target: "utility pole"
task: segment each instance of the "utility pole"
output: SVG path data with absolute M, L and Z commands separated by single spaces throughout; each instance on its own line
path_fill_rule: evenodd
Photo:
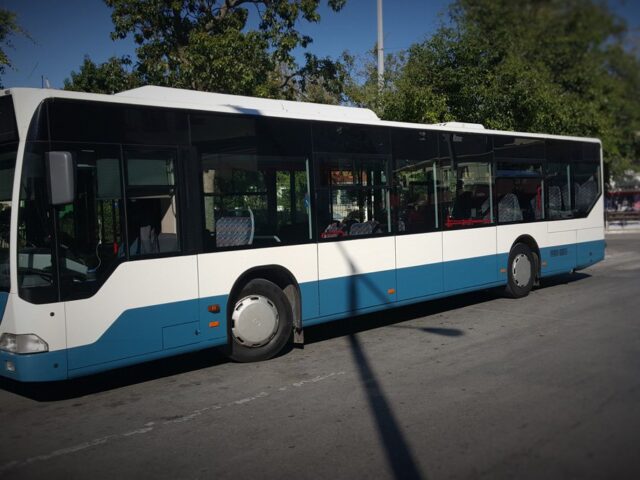
M 378 79 L 379 89 L 381 90 L 383 85 L 384 73 L 384 58 L 383 35 L 383 13 L 382 0 L 377 0 L 377 37 L 378 75 Z

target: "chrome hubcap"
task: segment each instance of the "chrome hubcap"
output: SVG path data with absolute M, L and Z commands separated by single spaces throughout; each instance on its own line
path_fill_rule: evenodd
M 524 287 L 528 285 L 531 278 L 531 264 L 527 256 L 523 254 L 518 254 L 514 259 L 512 265 L 512 277 L 515 284 L 519 287 Z
M 277 309 L 273 302 L 266 297 L 259 295 L 250 295 L 237 302 L 234 308 L 232 316 L 232 333 L 235 339 L 240 343 L 249 347 L 259 347 L 267 344 L 276 334 L 279 322 L 279 317 Z

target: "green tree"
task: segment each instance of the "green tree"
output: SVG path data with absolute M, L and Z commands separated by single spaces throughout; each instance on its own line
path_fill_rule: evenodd
M 5 74 L 6 68 L 12 68 L 12 64 L 10 59 L 5 50 L 7 47 L 11 48 L 12 44 L 10 40 L 11 37 L 17 34 L 21 34 L 30 38 L 27 32 L 23 28 L 18 25 L 15 13 L 0 7 L 0 77 Z M 3 88 L 2 83 L 0 79 L 0 88 Z
M 377 55 L 374 48 L 364 59 L 359 62 L 352 56 L 346 64 L 350 73 L 345 88 L 345 94 L 352 105 L 373 109 L 382 119 L 401 121 L 408 121 L 422 123 L 433 123 L 452 119 L 447 110 L 446 96 L 437 94 L 434 90 L 433 86 L 425 82 L 416 82 L 415 78 L 418 73 L 413 71 L 417 63 L 407 61 L 407 52 L 401 51 L 395 54 L 385 54 L 385 72 L 381 82 L 378 76 L 377 69 Z
M 311 96 L 317 96 L 320 89 L 336 96 L 341 93 L 345 72 L 340 63 L 328 58 L 321 58 L 306 52 L 304 65 L 295 62 L 294 51 L 299 48 L 306 49 L 313 40 L 296 29 L 300 21 L 319 22 L 319 0 L 104 0 L 111 9 L 114 28 L 112 39 L 123 39 L 131 35 L 136 45 L 137 61 L 134 66 L 135 78 L 141 83 L 226 93 L 285 98 L 302 98 L 309 90 Z M 67 88 L 85 89 L 96 84 L 89 77 L 100 69 L 85 62 L 77 76 L 88 80 L 78 84 L 73 77 L 66 84 Z M 338 12 L 347 0 L 328 0 L 329 8 Z
M 365 99 L 383 118 L 422 122 L 437 122 L 453 120 L 481 123 L 490 128 L 600 137 L 603 141 L 605 159 L 615 172 L 624 168 L 639 152 L 635 134 L 640 128 L 640 63 L 637 55 L 626 47 L 627 28 L 624 22 L 610 11 L 605 3 L 589 0 L 457 0 L 449 7 L 450 19 L 433 36 L 409 48 L 400 70 L 380 93 L 366 95 Z
M 137 87 L 141 85 L 140 79 L 136 72 L 132 71 L 131 65 L 132 63 L 128 57 L 112 57 L 108 61 L 98 65 L 93 62 L 88 56 L 85 56 L 83 63 L 80 68 L 79 72 L 72 72 L 69 79 L 65 79 L 64 84 L 64 89 L 71 90 L 110 94 Z

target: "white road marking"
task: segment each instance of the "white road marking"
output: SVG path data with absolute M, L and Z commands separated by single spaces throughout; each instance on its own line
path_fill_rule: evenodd
M 246 397 L 223 404 L 217 404 L 198 409 L 184 415 L 163 422 L 159 424 L 155 422 L 149 422 L 140 428 L 122 433 L 108 435 L 75 445 L 70 447 L 59 449 L 49 453 L 31 457 L 21 461 L 15 460 L 10 461 L 0 466 L 0 474 L 12 469 L 27 466 L 34 463 L 47 461 L 59 457 L 71 454 L 137 435 L 144 435 L 157 430 L 164 425 L 177 424 L 190 421 L 200 416 L 206 412 L 211 412 L 230 407 L 244 405 L 273 395 L 279 392 L 283 392 L 291 388 L 298 388 L 308 385 L 317 383 L 338 376 L 343 375 L 347 372 L 339 371 L 296 382 L 276 388 L 273 394 L 263 391 L 249 397 Z

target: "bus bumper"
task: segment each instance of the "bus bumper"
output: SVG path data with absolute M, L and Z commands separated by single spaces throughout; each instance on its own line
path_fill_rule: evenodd
M 23 382 L 40 382 L 62 380 L 67 379 L 67 354 L 66 350 L 57 350 L 59 351 L 31 354 L 16 354 L 0 351 L 0 376 Z

